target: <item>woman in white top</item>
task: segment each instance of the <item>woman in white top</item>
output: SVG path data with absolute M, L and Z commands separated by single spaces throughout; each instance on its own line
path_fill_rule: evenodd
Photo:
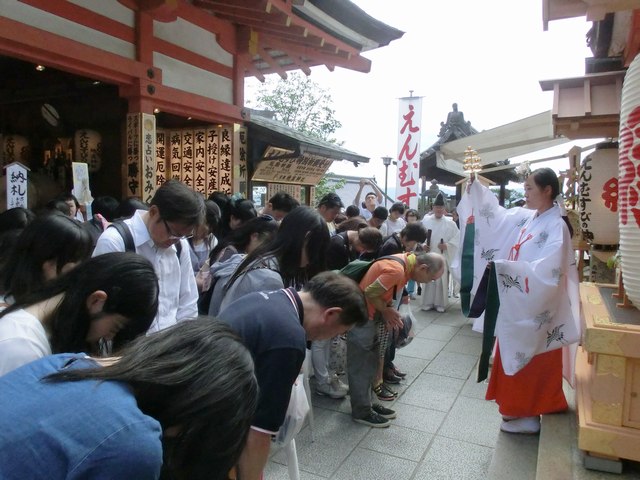
M 399 233 L 406 226 L 406 222 L 403 216 L 405 212 L 405 205 L 401 202 L 396 202 L 390 207 L 389 211 L 389 215 L 387 219 L 380 228 L 383 238 L 385 238 L 397 232 Z
M 92 258 L 66 274 L 61 276 L 7 308 L 0 315 L 0 375 L 39 358 L 53 353 L 98 352 L 104 350 L 116 349 L 139 335 L 144 334 L 152 322 L 157 310 L 158 282 L 152 266 L 145 258 L 133 253 L 115 252 Z

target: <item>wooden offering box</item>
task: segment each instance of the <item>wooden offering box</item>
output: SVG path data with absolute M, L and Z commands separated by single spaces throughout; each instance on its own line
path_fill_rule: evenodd
M 640 461 L 640 312 L 636 307 L 626 308 L 615 307 L 618 299 L 611 297 L 617 290 L 615 285 L 582 283 L 580 287 L 583 327 L 584 331 L 582 344 L 578 349 L 576 365 L 576 393 L 579 423 L 578 444 L 580 449 L 594 455 Z

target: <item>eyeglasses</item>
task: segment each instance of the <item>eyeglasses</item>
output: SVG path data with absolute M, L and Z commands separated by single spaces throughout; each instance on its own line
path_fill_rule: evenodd
M 169 238 L 173 240 L 179 240 L 192 238 L 194 236 L 194 232 L 193 231 L 189 234 L 185 235 L 178 235 L 173 232 L 165 219 L 162 219 L 163 222 L 168 234 L 169 234 Z

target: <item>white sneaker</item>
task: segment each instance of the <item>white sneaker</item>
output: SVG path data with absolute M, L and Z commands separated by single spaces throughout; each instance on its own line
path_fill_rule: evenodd
M 437 306 L 436 309 L 437 312 L 441 313 L 445 312 L 445 308 L 440 306 Z
M 425 305 L 421 307 L 421 310 L 426 311 L 428 311 L 433 310 L 434 306 L 432 305 Z
M 337 377 L 332 377 L 329 383 L 317 383 L 316 388 L 316 392 L 320 395 L 324 395 L 328 396 L 333 399 L 341 399 L 345 397 L 348 393 L 348 387 L 341 382 Z
M 501 424 L 500 430 L 507 433 L 526 434 L 538 434 L 540 430 L 540 416 L 535 416 L 533 417 L 527 417 L 517 418 L 512 420 L 504 421 Z

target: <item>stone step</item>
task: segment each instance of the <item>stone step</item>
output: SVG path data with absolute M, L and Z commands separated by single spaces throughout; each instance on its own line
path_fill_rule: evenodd
M 536 467 L 538 456 L 538 451 L 539 435 L 518 435 L 500 432 L 496 444 L 494 452 L 487 476 L 487 480 L 536 480 Z

